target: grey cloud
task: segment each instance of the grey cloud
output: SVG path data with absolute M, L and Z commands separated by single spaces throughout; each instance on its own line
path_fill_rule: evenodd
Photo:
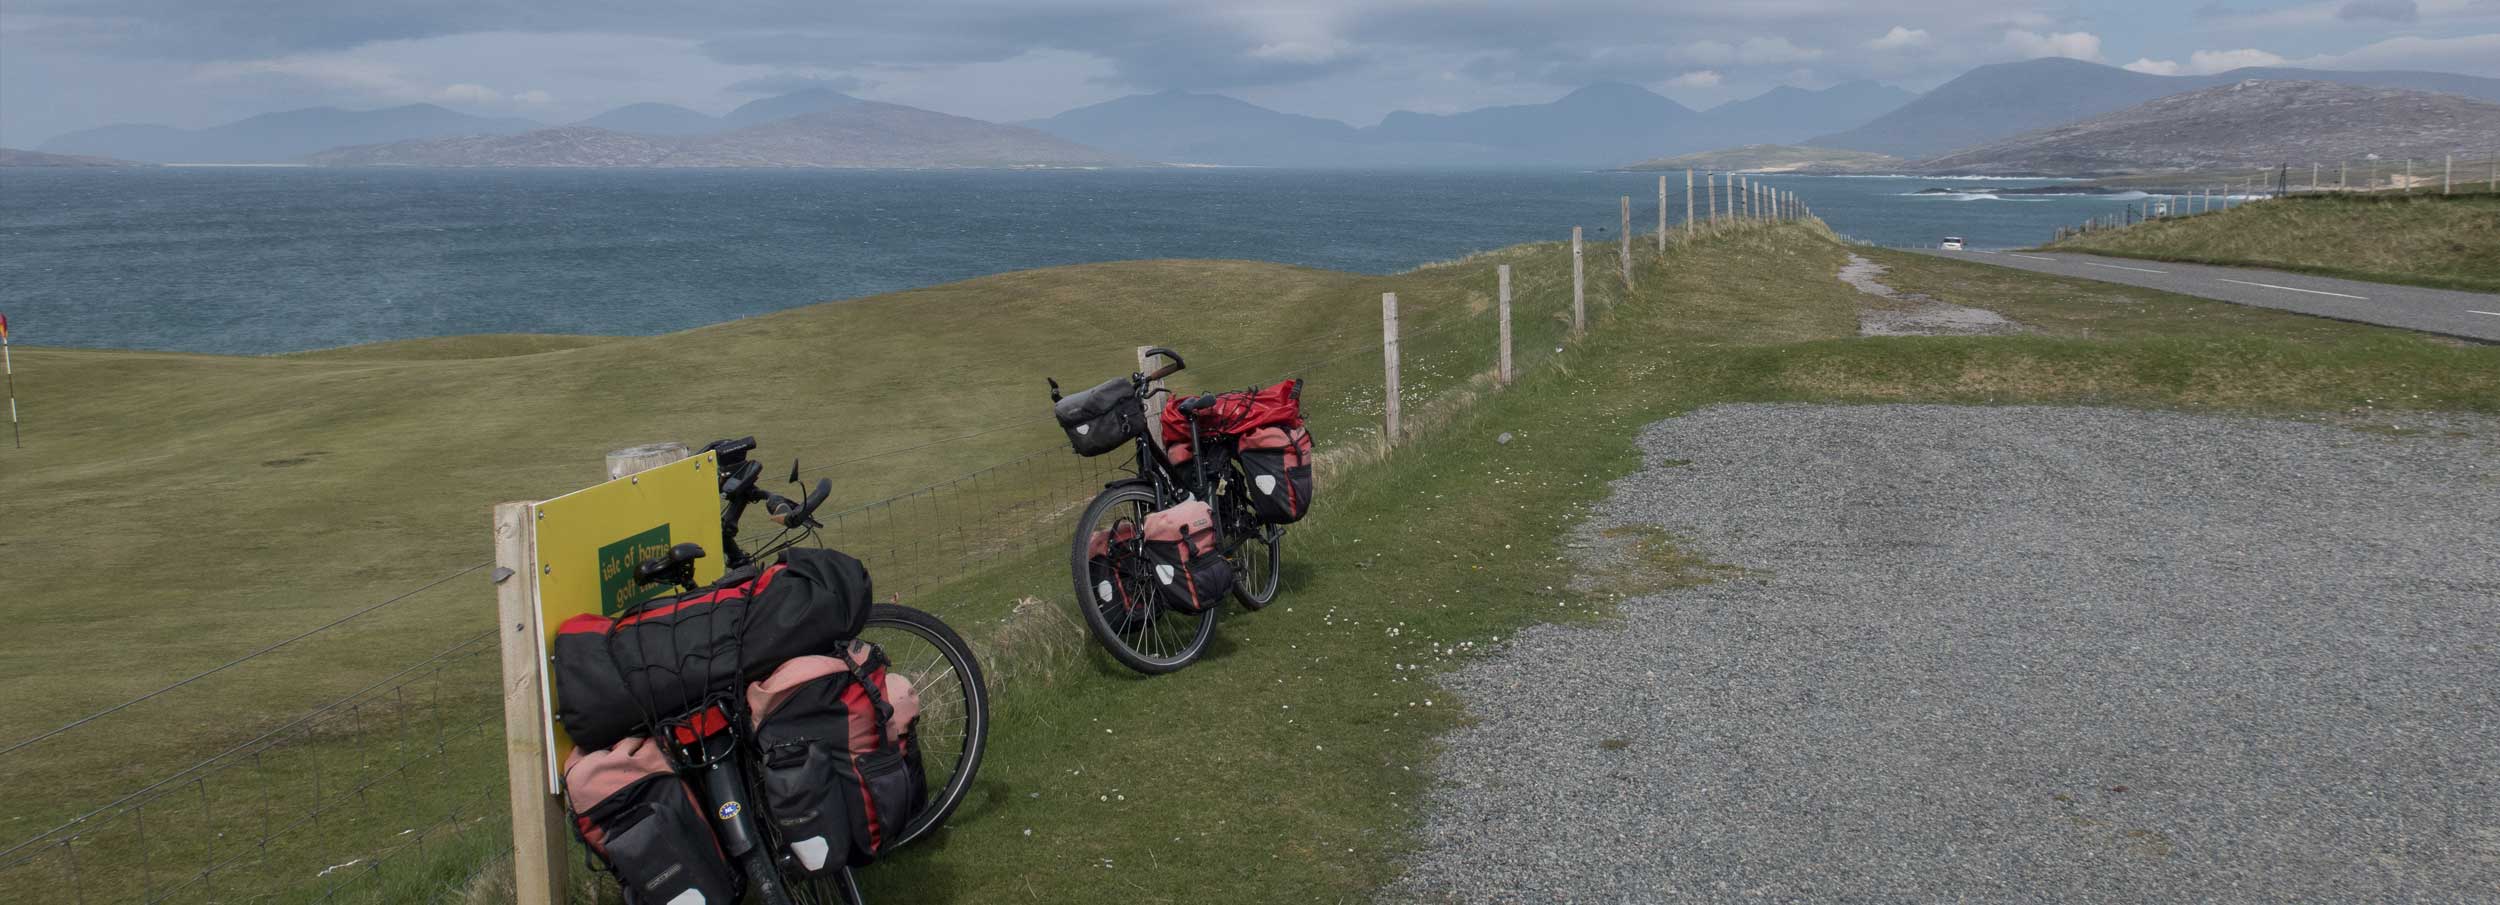
M 874 87 L 877 83 L 856 76 L 846 75 L 830 76 L 799 74 L 778 74 L 740 80 L 725 87 L 725 92 L 742 94 L 775 95 L 818 89 L 847 94 L 852 94 Z
M 2337 11 L 2338 18 L 2347 21 L 2367 21 L 2412 22 L 2419 18 L 2419 11 L 2415 0 L 2350 0 Z

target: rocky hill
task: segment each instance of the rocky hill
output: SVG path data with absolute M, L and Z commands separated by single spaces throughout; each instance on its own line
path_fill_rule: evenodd
M 916 168 L 1119 165 L 1131 161 L 1026 128 L 1000 125 L 898 105 L 855 100 L 837 107 L 716 134 L 681 136 L 639 135 L 580 125 L 501 136 L 474 136 L 338 148 L 305 157 L 307 163 L 330 166 L 546 167 L 729 167 Z
M 2030 132 L 1919 162 L 1921 171 L 1952 174 L 2101 176 L 2151 171 L 2249 167 L 2365 159 L 2374 154 L 2383 159 L 2434 158 L 2463 149 L 2487 148 L 2500 141 L 2500 105 L 2461 96 L 2313 81 L 2252 80 L 2155 99 L 2122 110 Z
M 2238 83 L 2248 79 L 2320 81 L 2389 89 L 2435 92 L 2500 102 L 2500 80 L 2453 74 L 2405 71 L 2336 71 L 2283 68 L 2247 69 L 2205 76 L 2160 76 L 2061 57 L 1979 66 L 1908 103 L 1856 127 L 1805 142 L 1814 146 L 1873 151 L 1915 158 L 1970 148 L 2029 132 L 2113 112 L 2162 97 Z

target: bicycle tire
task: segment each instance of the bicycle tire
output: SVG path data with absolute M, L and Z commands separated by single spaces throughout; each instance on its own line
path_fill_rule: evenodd
M 1246 555 L 1239 556 L 1235 564 L 1240 575 L 1233 590 L 1234 597 L 1246 610 L 1257 611 L 1271 604 L 1277 598 L 1281 582 L 1281 556 L 1282 542 L 1286 533 L 1284 526 L 1264 525 L 1259 527 L 1257 536 L 1243 539 L 1240 549 L 1246 552 L 1252 544 L 1260 544 L 1266 547 L 1264 571 L 1245 567 Z M 1253 592 L 1250 576 L 1253 571 L 1262 571 L 1266 573 L 1260 583 L 1264 591 Z
M 782 875 L 769 846 L 759 845 L 737 860 L 745 879 L 746 893 L 740 900 L 763 905 L 796 905 L 790 895 L 790 881 Z
M 966 719 L 963 747 L 953 772 L 933 793 L 930 803 L 905 826 L 898 840 L 886 850 L 895 851 L 926 835 L 931 829 L 942 825 L 967 796 L 985 752 L 989 713 L 985 681 L 973 651 L 952 628 L 933 614 L 900 604 L 876 604 L 867 621 L 867 631 L 882 628 L 906 631 L 929 642 L 959 676 L 964 698 L 961 704 Z M 924 695 L 923 704 L 925 714 L 931 706 Z
M 1116 506 L 1141 503 L 1146 511 L 1156 508 L 1160 502 L 1152 490 L 1135 484 L 1107 488 L 1087 506 L 1072 540 L 1071 575 L 1078 605 L 1089 631 L 1100 645 L 1120 663 L 1144 675 L 1162 675 L 1184 668 L 1201 657 L 1211 641 L 1218 611 L 1212 608 L 1196 616 L 1198 624 L 1190 640 L 1175 653 L 1168 656 L 1153 656 L 1138 650 L 1125 639 L 1123 629 L 1131 626 L 1113 626 L 1103 601 L 1097 601 L 1091 542 L 1096 527 Z M 1179 618 L 1151 601 L 1143 609 L 1143 619 L 1151 632 L 1156 619 Z

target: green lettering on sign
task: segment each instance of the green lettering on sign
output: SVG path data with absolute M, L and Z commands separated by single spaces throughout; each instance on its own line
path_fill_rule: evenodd
M 643 561 L 665 554 L 672 545 L 669 525 L 663 524 L 601 547 L 597 553 L 602 615 L 612 617 L 632 606 L 672 590 L 667 584 L 637 587 L 633 573 Z

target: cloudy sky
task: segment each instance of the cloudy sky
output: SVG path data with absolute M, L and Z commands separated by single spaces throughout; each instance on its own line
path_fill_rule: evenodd
M 950 0 L 918 3 L 784 0 L 0 0 L 0 145 L 29 146 L 64 131 L 123 121 L 205 126 L 265 111 L 323 104 L 362 108 L 426 101 L 463 110 L 565 122 L 631 101 L 659 100 L 717 113 L 760 95 L 818 83 L 867 97 L 993 120 L 1023 120 L 1134 92 L 1173 89 L 1223 92 L 1272 107 L 1368 124 L 1395 109 L 1446 111 L 1498 103 L 1539 102 L 1598 79 L 1638 83 L 1700 108 L 1788 83 L 1811 88 L 1866 77 L 1924 90 L 1977 64 L 2057 54 L 2159 73 L 2201 73 L 2248 65 L 2436 69 L 2500 77 L 2500 0 L 2105 0 L 1902 0 L 1884 5 L 1844 0 L 1549 0 L 1541 3 L 1408 0 Z

